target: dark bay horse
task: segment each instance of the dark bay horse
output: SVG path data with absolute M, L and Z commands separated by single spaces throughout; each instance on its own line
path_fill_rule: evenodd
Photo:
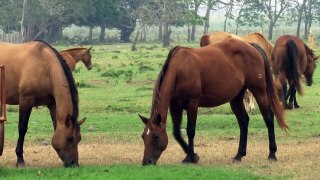
M 266 57 L 263 53 L 263 50 L 256 45 L 253 48 L 250 44 L 234 39 L 225 39 L 225 40 L 200 48 L 175 47 L 170 52 L 161 70 L 154 88 L 150 119 L 139 115 L 145 126 L 142 136 L 145 147 L 142 165 L 156 164 L 161 154 L 166 148 L 168 143 L 168 139 L 166 131 L 166 120 L 169 107 L 172 116 L 174 136 L 186 154 L 186 158 L 182 162 L 193 163 L 197 163 L 199 158 L 194 151 L 194 139 L 198 107 L 214 107 L 229 102 L 233 111 L 236 116 L 240 129 L 240 141 L 237 155 L 233 159 L 241 162 L 241 158 L 246 155 L 247 139 L 249 117 L 244 107 L 243 100 L 244 94 L 247 88 L 252 92 L 259 106 L 262 115 L 268 129 L 269 141 L 269 148 L 270 152 L 268 158 L 272 160 L 276 160 L 276 152 L 277 148 L 275 139 L 274 126 L 274 113 L 276 117 L 279 125 L 283 129 L 287 128 L 283 114 L 283 109 L 277 97 L 273 84 L 271 71 Z M 187 110 L 187 125 L 188 145 L 183 139 L 181 135 L 181 126 L 183 110 Z
M 284 107 L 291 109 L 294 107 L 298 108 L 299 106 L 296 99 L 296 90 L 299 94 L 303 94 L 303 92 L 300 80 L 303 75 L 305 77 L 307 85 L 311 87 L 313 80 L 313 75 L 316 65 L 315 63 L 318 58 L 314 53 L 302 40 L 295 36 L 289 35 L 285 35 L 278 38 L 275 43 L 274 49 L 274 53 L 272 59 L 273 71 L 275 75 L 275 80 L 279 95 L 284 104 Z M 287 84 L 289 84 L 289 89 L 288 91 Z M 289 98 L 289 102 L 287 103 L 288 98 Z
M 64 50 L 63 50 L 59 52 L 66 61 L 71 71 L 74 71 L 76 64 L 77 63 L 81 60 L 89 71 L 90 70 L 92 69 L 91 55 L 90 50 L 91 52 L 92 47 L 88 48 L 84 48 L 80 47 L 82 48 L 72 48 Z
M 34 41 L 29 43 L 18 44 L 0 43 L 0 63 L 6 67 L 6 82 L 7 104 L 15 105 L 19 105 L 19 123 L 18 128 L 19 136 L 16 148 L 17 161 L 16 166 L 21 167 L 25 166 L 23 154 L 23 147 L 25 135 L 28 127 L 29 118 L 33 107 L 45 105 L 49 108 L 55 131 L 52 138 L 52 145 L 63 162 L 65 167 L 74 166 L 78 166 L 78 143 L 81 141 L 80 126 L 84 121 L 77 121 L 79 109 L 78 108 L 78 92 L 71 72 L 68 66 L 59 53 L 52 47 L 44 41 Z
M 273 50 L 273 45 L 261 34 L 257 32 L 252 33 L 245 36 L 241 36 L 233 34 L 226 32 L 214 32 L 208 35 L 203 35 L 200 40 L 200 46 L 202 47 L 210 44 L 215 43 L 224 39 L 231 38 L 240 40 L 249 43 L 255 43 L 259 45 L 264 51 L 270 63 L 271 61 L 271 57 Z M 247 91 L 244 97 L 245 102 L 245 106 L 249 113 L 252 113 L 254 110 L 254 98 L 252 94 L 248 91 Z

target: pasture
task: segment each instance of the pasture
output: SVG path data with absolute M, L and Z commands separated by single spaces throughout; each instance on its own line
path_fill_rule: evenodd
M 281 130 L 277 125 L 275 129 L 278 148 L 277 156 L 279 162 L 271 162 L 267 161 L 268 151 L 268 144 L 267 129 L 258 109 L 250 117 L 247 156 L 243 158 L 241 163 L 232 163 L 232 159 L 236 153 L 239 139 L 239 128 L 235 117 L 228 104 L 216 108 L 206 109 L 200 107 L 196 130 L 195 143 L 195 152 L 201 157 L 198 165 L 184 165 L 180 163 L 185 154 L 173 138 L 171 120 L 169 116 L 167 127 L 169 138 L 169 145 L 160 158 L 156 167 L 142 167 L 141 163 L 144 147 L 141 136 L 144 126 L 137 114 L 149 116 L 154 82 L 170 49 L 163 48 L 158 44 L 139 44 L 137 52 L 131 52 L 130 44 L 114 44 L 112 45 L 94 46 L 92 50 L 93 69 L 89 72 L 80 61 L 73 74 L 78 86 L 80 102 L 79 107 L 80 111 L 79 118 L 87 117 L 87 121 L 81 127 L 82 140 L 79 145 L 79 158 L 80 168 L 68 169 L 61 168 L 62 162 L 50 144 L 53 133 L 52 123 L 47 108 L 43 107 L 34 108 L 30 118 L 28 131 L 26 137 L 24 150 L 26 165 L 26 169 L 18 169 L 14 167 L 16 161 L 15 148 L 17 138 L 18 112 L 18 106 L 8 106 L 4 151 L 0 159 L 0 177 L 7 179 L 24 179 L 47 178 L 82 179 L 86 178 L 153 179 L 213 179 L 315 179 L 319 177 L 320 157 L 320 69 L 316 69 L 314 77 L 314 84 L 310 87 L 303 86 L 305 95 L 297 97 L 302 108 L 286 111 L 286 117 L 290 130 L 286 132 Z M 198 43 L 186 44 L 185 46 L 198 47 Z M 55 46 L 59 50 L 70 48 L 63 46 Z M 184 115 L 184 128 L 186 120 Z M 182 133 L 186 138 L 186 132 Z

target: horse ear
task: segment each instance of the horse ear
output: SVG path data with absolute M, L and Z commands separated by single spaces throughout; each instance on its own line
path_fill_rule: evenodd
M 72 122 L 70 114 L 68 114 L 65 119 L 65 124 L 68 128 L 69 127 L 72 125 Z
M 148 119 L 144 117 L 139 114 L 138 114 L 140 118 L 145 125 L 147 125 L 148 121 Z
M 87 118 L 88 117 L 85 117 L 79 121 L 78 122 L 79 125 L 82 125 L 85 121 Z
M 92 45 L 89 49 L 88 47 L 88 51 L 91 51 L 92 47 Z

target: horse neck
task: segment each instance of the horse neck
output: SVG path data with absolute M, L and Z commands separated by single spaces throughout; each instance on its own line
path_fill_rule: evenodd
M 173 91 L 174 87 L 175 77 L 173 73 L 167 72 L 164 76 L 163 81 L 159 90 L 157 90 L 159 85 L 159 77 L 156 86 L 154 89 L 153 100 L 153 102 L 151 110 L 151 115 L 152 117 L 156 117 L 157 114 L 160 114 L 163 119 L 165 123 L 166 121 L 167 116 L 169 105 L 170 107 L 170 102 L 173 95 Z
M 57 64 L 60 62 L 57 62 L 57 63 L 51 70 L 52 93 L 55 101 L 56 111 L 56 121 L 59 122 L 64 122 L 65 119 L 68 114 L 72 115 L 73 109 L 72 99 L 68 83 L 66 79 L 65 73 L 63 71 L 60 64 Z
M 73 58 L 76 63 L 77 63 L 81 60 L 82 60 L 83 55 L 83 51 L 86 49 L 73 49 L 75 50 L 70 50 L 64 51 L 67 53 Z

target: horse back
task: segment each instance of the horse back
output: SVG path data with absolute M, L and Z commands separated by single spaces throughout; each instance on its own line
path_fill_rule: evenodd
M 6 80 L 7 104 L 18 104 L 20 96 L 28 96 L 32 97 L 36 99 L 42 97 L 46 97 L 50 94 L 52 89 L 51 78 L 52 71 L 58 71 L 58 61 L 54 61 L 51 59 L 56 59 L 55 55 L 51 51 L 51 50 L 38 42 L 27 42 L 29 43 L 16 44 L 0 43 L 0 64 L 5 65 L 6 69 Z
M 228 102 L 236 96 L 242 88 L 244 86 L 254 86 L 258 74 L 264 75 L 264 64 L 263 60 L 257 51 L 247 43 L 232 39 L 228 39 L 200 48 L 183 48 L 178 50 L 172 61 L 172 66 L 176 75 L 176 95 L 189 93 L 188 96 L 199 97 L 201 106 L 210 107 L 219 105 Z M 192 88 L 192 92 L 188 91 Z M 228 90 L 228 94 L 224 93 Z

